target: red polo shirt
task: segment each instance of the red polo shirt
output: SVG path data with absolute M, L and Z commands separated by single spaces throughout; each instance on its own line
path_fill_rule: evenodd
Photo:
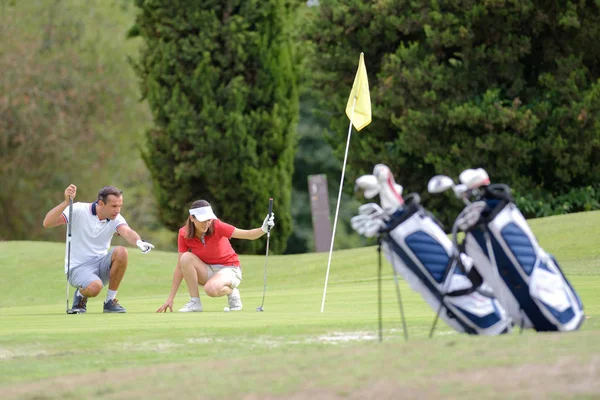
M 204 243 L 196 237 L 192 239 L 186 239 L 186 226 L 180 228 L 178 236 L 178 252 L 185 252 L 190 251 L 201 259 L 205 263 L 211 265 L 239 266 L 240 265 L 238 256 L 232 247 L 229 241 L 233 233 L 236 228 L 229 224 L 223 222 L 218 219 L 214 221 L 214 232 L 211 236 L 204 235 Z

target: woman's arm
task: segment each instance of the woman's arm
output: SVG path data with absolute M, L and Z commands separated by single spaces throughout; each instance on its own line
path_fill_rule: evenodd
M 254 240 L 261 237 L 271 229 L 274 225 L 274 212 L 266 216 L 261 227 L 249 230 L 235 228 L 231 237 L 233 238 L 240 239 Z
M 254 240 L 259 238 L 263 236 L 265 233 L 262 229 L 263 228 L 257 228 L 249 230 L 245 230 L 236 228 L 233 233 L 231 237 L 233 238 L 240 239 Z
M 171 290 L 169 296 L 167 300 L 156 312 L 165 312 L 168 308 L 172 313 L 173 302 L 182 281 L 183 277 L 180 267 L 180 263 L 179 261 L 183 253 L 179 251 L 179 256 L 173 275 Z

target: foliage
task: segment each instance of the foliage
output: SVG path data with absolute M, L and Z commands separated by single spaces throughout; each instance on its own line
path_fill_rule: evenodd
M 70 182 L 78 186 L 78 201 L 93 201 L 101 187 L 112 183 L 125 191 L 124 215 L 149 241 L 155 240 L 151 232 L 158 232 L 151 199 L 146 193 L 150 188 L 145 178 L 148 174 L 142 163 L 138 148 L 139 128 L 147 124 L 149 117 L 146 107 L 136 102 L 137 92 L 134 75 L 127 65 L 125 54 L 129 48 L 138 46 L 133 42 L 125 43 L 124 22 L 132 20 L 126 1 L 120 3 L 97 1 L 11 2 L 1 0 L 0 5 L 0 67 L 3 77 L 0 81 L 0 173 L 2 184 L 0 195 L 0 239 L 43 239 L 64 240 L 64 229 L 43 230 L 42 221 L 47 211 L 62 201 L 64 190 Z M 138 222 L 150 227 L 146 230 Z
M 359 53 L 364 52 L 371 88 L 373 123 L 354 137 L 349 160 L 349 179 L 368 171 L 379 161 L 388 164 L 407 191 L 422 191 L 430 177 L 439 173 L 456 176 L 467 167 L 485 167 L 493 181 L 508 183 L 519 193 L 545 193 L 558 196 L 596 181 L 600 171 L 600 51 L 595 43 L 600 33 L 600 16 L 598 2 L 501 1 L 468 1 L 444 2 L 391 0 L 374 2 L 354 0 L 325 0 L 320 2 L 308 36 L 316 45 L 315 84 L 324 111 L 335 113 L 331 126 L 337 137 L 337 153 L 341 153 L 343 144 L 341 133 L 348 122 L 342 113 L 348 91 L 351 86 Z M 433 198 L 424 193 L 423 201 L 447 222 L 460 206 L 456 201 L 449 204 L 443 196 Z
M 183 225 L 191 202 L 201 198 L 210 201 L 217 215 L 227 222 L 244 229 L 259 227 L 266 213 L 269 197 L 273 197 L 277 234 L 272 236 L 271 243 L 273 252 L 282 252 L 292 228 L 290 211 L 293 158 L 296 142 L 295 132 L 298 110 L 298 99 L 293 49 L 288 30 L 290 6 L 286 0 L 250 1 L 201 1 L 137 0 L 138 16 L 130 34 L 143 37 L 144 46 L 135 65 L 144 97 L 149 102 L 155 124 L 147 133 L 147 146 L 143 157 L 151 173 L 162 222 L 173 231 Z M 237 251 L 259 253 L 265 250 L 263 241 L 241 241 L 234 244 Z
M 569 192 L 555 197 L 548 194 L 540 194 L 534 195 L 527 193 L 521 196 L 517 194 L 515 196 L 516 203 L 524 214 L 534 218 L 577 212 L 582 212 L 600 209 L 600 185 L 597 184 L 584 187 L 571 189 Z

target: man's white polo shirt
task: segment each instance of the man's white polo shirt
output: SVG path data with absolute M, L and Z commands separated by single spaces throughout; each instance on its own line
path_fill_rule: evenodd
M 119 226 L 128 224 L 123 216 L 119 214 L 114 220 L 100 220 L 96 214 L 96 203 L 86 203 L 78 202 L 73 204 L 72 222 L 71 229 L 72 234 L 71 241 L 70 268 L 72 269 L 90 260 L 107 254 L 111 243 L 112 238 Z M 69 210 L 68 207 L 61 214 L 68 224 L 68 214 Z M 67 273 L 67 253 L 65 256 L 65 273 Z

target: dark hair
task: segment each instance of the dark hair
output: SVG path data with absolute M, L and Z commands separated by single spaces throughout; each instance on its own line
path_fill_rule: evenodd
M 97 201 L 101 201 L 106 204 L 107 203 L 107 199 L 109 195 L 113 195 L 120 198 L 123 192 L 117 188 L 113 186 L 105 186 L 98 192 L 98 196 Z
M 192 239 L 196 236 L 195 227 L 189 215 L 186 224 L 186 232 L 185 239 Z M 210 207 L 209 201 L 204 200 L 198 200 L 191 203 L 190 209 L 202 207 Z M 209 227 L 205 235 L 208 236 L 212 235 L 214 232 L 214 220 Z

